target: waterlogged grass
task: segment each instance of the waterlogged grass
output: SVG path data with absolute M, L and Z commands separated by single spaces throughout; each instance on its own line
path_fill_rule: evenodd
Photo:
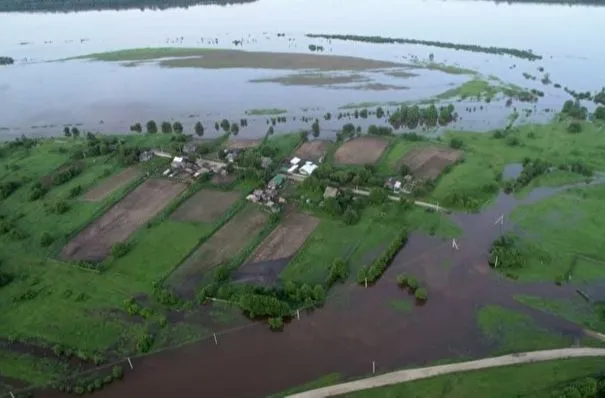
M 161 67 L 177 67 L 214 69 L 231 68 L 256 68 L 290 70 L 304 70 L 313 69 L 325 71 L 346 70 L 365 70 L 396 67 L 403 66 L 398 63 L 354 57 L 329 55 L 304 54 L 269 52 L 253 52 L 237 50 L 194 48 L 143 48 L 91 54 L 59 60 L 87 59 L 99 61 L 125 62 L 127 66 L 135 66 L 140 62 L 158 60 Z
M 518 295 L 513 298 L 521 303 L 527 306 L 562 318 L 598 332 L 605 333 L 605 316 L 603 304 L 599 303 L 591 303 L 587 302 L 579 296 L 572 299 L 544 299 L 539 297 L 527 295 Z
M 541 175 L 534 179 L 525 187 L 520 190 L 517 194 L 518 197 L 523 198 L 527 196 L 533 189 L 540 187 L 557 187 L 570 184 L 580 183 L 587 180 L 586 177 L 579 174 L 560 170 L 555 170 L 547 174 Z
M 429 197 L 447 207 L 470 209 L 478 209 L 494 198 L 499 190 L 499 177 L 505 166 L 510 163 L 522 163 L 524 158 L 545 160 L 556 164 L 580 161 L 597 170 L 605 170 L 605 157 L 600 155 L 605 148 L 605 125 L 589 122 L 582 122 L 583 130 L 578 134 L 571 134 L 567 132 L 568 121 L 562 120 L 543 125 L 525 125 L 510 129 L 505 138 L 494 138 L 493 132 L 478 134 L 463 132 L 448 132 L 443 139 L 448 142 L 453 138 L 462 139 L 465 161 L 440 177 L 436 187 Z
M 407 299 L 403 299 L 395 300 L 390 301 L 389 304 L 390 308 L 391 308 L 397 312 L 403 314 L 407 314 L 411 313 L 414 306 L 410 298 Z
M 278 115 L 282 114 L 287 113 L 287 109 L 273 108 L 259 108 L 257 109 L 252 109 L 246 110 L 245 114 L 258 116 L 261 115 Z
M 19 380 L 34 385 L 43 385 L 51 382 L 55 378 L 59 377 L 66 374 L 66 367 L 50 360 L 37 358 L 26 354 L 17 354 L 0 350 L 0 369 L 2 369 L 2 376 Z
M 512 98 L 516 98 L 525 93 L 525 90 L 518 86 L 510 84 L 505 84 L 498 80 L 496 84 L 494 81 L 489 82 L 478 78 L 475 78 L 457 87 L 448 90 L 436 96 L 437 99 L 447 99 L 458 98 L 462 100 L 470 98 L 481 100 L 481 99 L 490 100 L 494 99 L 497 95 L 502 94 Z
M 473 70 L 464 68 L 454 65 L 441 63 L 429 62 L 416 62 L 415 67 L 423 68 L 430 70 L 435 70 L 454 75 L 470 75 L 474 76 L 477 75 L 477 72 Z
M 525 241 L 531 242 L 534 248 L 529 254 L 526 266 L 515 272 L 521 280 L 554 280 L 559 276 L 573 283 L 579 283 L 605 278 L 605 254 L 601 249 L 605 244 L 605 235 L 601 232 L 605 221 L 603 206 L 605 198 L 605 186 L 599 185 L 568 190 L 532 204 L 519 207 L 512 213 L 512 219 L 521 231 Z
M 569 338 L 548 331 L 537 326 L 530 316 L 494 305 L 487 305 L 480 308 L 477 315 L 477 321 L 478 325 L 488 342 L 496 347 L 494 354 L 503 354 L 536 350 L 568 347 L 572 345 L 573 341 Z
M 503 398 L 518 397 L 551 398 L 554 391 L 578 379 L 595 375 L 601 372 L 605 363 L 605 358 L 581 358 L 550 361 L 545 362 L 525 364 L 444 375 L 416 381 L 360 391 L 343 395 L 347 397 L 380 398 L 410 397 L 419 398 Z

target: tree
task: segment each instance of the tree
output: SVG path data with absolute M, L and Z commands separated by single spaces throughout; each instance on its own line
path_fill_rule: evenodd
M 274 130 L 273 126 L 270 126 L 267 131 L 267 135 L 272 135 L 274 134 Z
M 283 320 L 281 316 L 279 317 L 273 317 L 268 319 L 268 323 L 270 328 L 273 330 L 278 330 L 282 329 L 284 324 L 283 321 Z
M 380 119 L 380 118 L 384 117 L 385 114 L 383 109 L 382 107 L 378 107 L 376 110 L 376 117 Z
M 411 276 L 410 275 L 407 279 L 407 285 L 411 290 L 415 292 L 419 287 L 419 283 L 417 279 Z
M 199 121 L 195 124 L 194 128 L 195 134 L 200 137 L 202 137 L 204 134 L 204 128 L 201 122 Z
M 140 123 L 138 122 L 137 122 L 130 126 L 130 131 L 140 133 L 142 132 L 142 127 Z
M 215 122 L 214 126 L 216 131 L 219 131 L 220 127 L 218 122 Z
M 400 175 L 404 177 L 411 174 L 411 171 L 410 167 L 406 164 L 402 164 L 400 167 Z
M 80 133 L 79 129 L 76 127 L 72 127 L 71 132 L 72 136 L 75 138 L 79 137 Z
M 157 133 L 157 125 L 155 121 L 151 120 L 146 123 L 146 129 L 147 133 L 152 134 L 153 134 Z
M 176 121 L 173 124 L 172 128 L 175 133 L 180 134 L 183 132 L 183 126 L 180 122 Z
M 320 132 L 319 120 L 317 119 L 316 118 L 312 125 L 312 133 L 313 137 L 317 138 L 319 136 Z
M 235 136 L 237 136 L 239 132 L 239 127 L 237 123 L 233 123 L 232 125 L 231 123 L 231 127 L 230 129 L 231 133 Z
M 582 126 L 579 122 L 575 121 L 571 121 L 573 122 L 570 122 L 567 128 L 567 131 L 572 134 L 576 134 L 581 132 L 582 130 Z
M 66 126 L 63 131 L 64 131 L 64 133 L 65 137 L 71 137 L 71 135 L 70 128 Z
M 341 214 L 342 213 L 342 209 L 337 199 L 329 197 L 325 199 L 324 203 L 324 207 L 327 213 L 333 216 L 336 216 Z
M 348 225 L 352 225 L 356 224 L 359 220 L 359 214 L 353 208 L 349 207 L 344 211 L 343 218 L 344 223 Z
M 375 188 L 371 190 L 369 195 L 369 199 L 372 204 L 379 204 L 383 203 L 387 200 L 387 196 L 386 192 L 382 189 L 379 188 Z
M 172 133 L 172 125 L 169 123 L 171 122 L 163 121 L 161 124 L 161 129 L 162 133 L 167 134 Z
M 230 126 L 230 124 L 228 120 L 227 119 L 223 119 L 220 124 L 220 126 L 226 133 L 229 132 Z
M 407 281 L 408 275 L 404 273 L 397 275 L 396 279 L 397 285 L 401 287 L 405 287 L 407 285 Z
M 595 111 L 594 114 L 594 118 L 598 120 L 605 120 L 605 106 L 598 106 Z

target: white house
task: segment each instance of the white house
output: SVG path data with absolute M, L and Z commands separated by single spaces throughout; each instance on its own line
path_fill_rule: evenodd
M 294 165 L 292 166 L 288 169 L 288 173 L 292 174 L 292 173 L 296 172 L 297 168 L 298 170 L 298 165 Z
M 174 168 L 179 168 L 183 166 L 184 158 L 182 157 L 174 157 L 173 162 L 172 160 L 171 167 Z
M 300 166 L 299 172 L 304 175 L 310 176 L 318 167 L 318 166 L 312 163 L 308 163 L 301 167 Z
M 290 164 L 294 165 L 298 165 L 301 161 L 301 159 L 297 157 L 295 157 L 290 160 Z

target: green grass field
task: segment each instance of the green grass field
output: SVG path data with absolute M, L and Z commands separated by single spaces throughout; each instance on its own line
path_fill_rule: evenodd
M 372 389 L 344 395 L 345 397 L 374 398 L 393 398 L 397 397 L 416 398 L 506 398 L 517 397 L 550 398 L 553 392 L 574 381 L 589 376 L 594 376 L 601 372 L 605 364 L 605 358 L 586 358 L 584 359 L 569 359 L 511 366 L 439 376 L 427 379 Z
M 489 344 L 493 344 L 496 348 L 492 354 L 497 355 L 543 349 L 563 348 L 572 346 L 573 342 L 570 338 L 551 332 L 536 325 L 530 316 L 494 305 L 487 305 L 480 308 L 477 314 L 477 322 L 479 327 Z

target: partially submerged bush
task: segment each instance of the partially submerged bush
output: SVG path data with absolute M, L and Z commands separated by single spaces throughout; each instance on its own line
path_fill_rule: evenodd
M 428 293 L 427 289 L 423 288 L 418 288 L 415 292 L 415 298 L 418 300 L 422 301 L 426 301 L 428 298 Z
M 268 323 L 271 329 L 274 330 L 278 330 L 283 328 L 284 324 L 282 318 L 283 317 L 274 317 L 268 319 Z

